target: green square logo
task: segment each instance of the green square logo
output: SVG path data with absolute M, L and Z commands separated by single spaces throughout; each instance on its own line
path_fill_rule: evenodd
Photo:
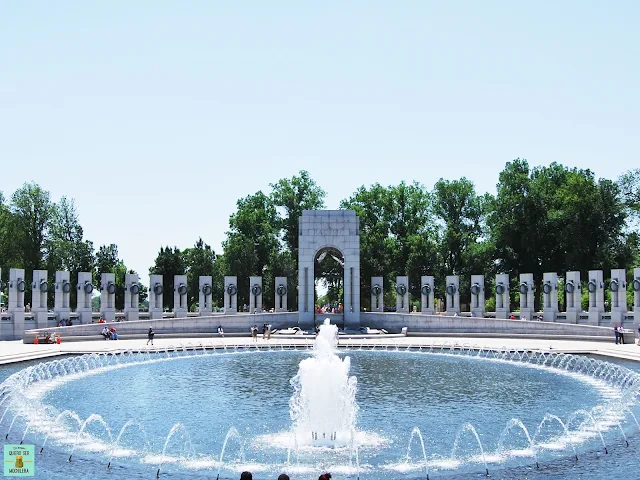
M 34 476 L 35 471 L 34 464 L 34 445 L 4 444 L 4 476 L 8 477 L 13 476 L 17 477 L 30 476 Z

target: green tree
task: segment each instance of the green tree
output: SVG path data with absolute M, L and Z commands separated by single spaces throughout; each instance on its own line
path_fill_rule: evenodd
M 15 235 L 15 224 L 14 217 L 9 207 L 5 202 L 4 195 L 0 191 L 0 269 L 2 269 L 2 280 L 6 283 L 9 277 L 9 269 L 13 267 L 19 266 L 21 261 Z
M 617 182 L 620 190 L 621 199 L 628 210 L 629 214 L 633 216 L 636 220 L 640 219 L 640 169 L 634 169 L 626 172 L 620 176 Z
M 283 210 L 284 215 L 280 217 L 279 224 L 284 232 L 283 237 L 285 244 L 291 252 L 296 263 L 296 269 L 297 271 L 298 252 L 299 218 L 302 214 L 302 210 L 315 210 L 325 208 L 324 200 L 326 193 L 310 176 L 307 171 L 301 170 L 298 177 L 294 175 L 291 179 L 281 179 L 275 184 L 271 184 L 273 204 Z
M 606 271 L 619 265 L 625 265 L 632 260 L 636 252 L 632 236 L 626 229 L 627 214 L 619 186 L 610 180 L 602 179 L 596 181 L 594 174 L 588 170 L 570 169 L 555 162 L 547 167 L 530 168 L 525 160 L 518 159 L 508 163 L 501 173 L 497 196 L 492 206 L 488 221 L 491 237 L 495 243 L 499 265 L 503 271 L 526 272 L 533 273 L 539 292 L 544 271 L 563 273 L 570 270 L 580 270 L 585 276 L 588 269 L 602 269 Z
M 493 252 L 492 243 L 485 239 L 485 214 L 491 201 L 491 197 L 481 197 L 476 194 L 474 183 L 463 177 L 452 181 L 440 179 L 434 186 L 434 209 L 435 215 L 441 228 L 439 238 L 439 269 L 436 281 L 440 298 L 444 298 L 446 275 L 459 275 L 466 277 L 474 273 L 491 272 L 491 256 Z M 470 300 L 470 287 L 468 282 L 461 282 L 460 286 L 461 302 L 467 304 Z
M 406 184 L 403 182 L 396 186 L 383 187 L 379 183 L 367 188 L 362 186 L 348 199 L 342 201 L 339 208 L 355 210 L 360 220 L 361 280 L 361 299 L 363 307 L 370 308 L 370 286 L 368 280 L 373 276 L 383 276 L 389 293 L 392 289 L 396 275 L 410 275 L 409 292 L 414 296 L 419 295 L 420 275 L 432 273 L 435 257 L 435 247 L 430 193 L 419 183 Z
M 188 292 L 188 303 L 190 311 L 194 309 L 199 300 L 199 276 L 214 276 L 215 270 L 215 253 L 209 245 L 199 238 L 194 247 L 185 249 L 183 253 L 184 264 L 186 269 Z
M 46 244 L 46 264 L 49 275 L 50 284 L 53 285 L 55 280 L 55 271 L 70 271 L 70 281 L 72 288 L 70 293 L 72 306 L 76 303 L 77 292 L 76 288 L 78 272 L 92 271 L 94 262 L 93 242 L 83 239 L 83 230 L 80 224 L 74 200 L 63 197 L 58 203 L 53 205 L 49 233 Z M 55 292 L 52 288 L 49 295 L 49 302 L 53 304 Z
M 166 247 L 161 247 L 152 267 L 149 269 L 149 274 L 163 275 L 163 284 L 164 288 L 163 305 L 164 309 L 171 309 L 173 306 L 174 280 L 174 275 L 184 275 L 186 271 L 183 257 L 180 251 L 177 247 L 172 248 L 168 246 Z
M 279 232 L 279 221 L 274 203 L 271 198 L 260 191 L 237 201 L 237 212 L 231 216 L 229 222 L 230 229 L 227 233 L 227 237 L 223 245 L 228 271 L 237 276 L 238 280 L 238 305 L 241 306 L 249 303 L 249 277 L 253 275 L 265 277 L 269 264 L 277 253 L 280 247 L 278 236 Z M 273 287 L 263 277 L 263 286 L 268 287 L 263 293 L 263 299 L 268 296 Z
M 14 265 L 25 269 L 26 283 L 30 283 L 33 275 L 33 270 L 45 268 L 44 258 L 45 254 L 45 246 L 52 213 L 52 205 L 49 192 L 34 183 L 26 183 L 13 193 L 10 208 L 12 215 L 12 235 L 14 235 L 14 244 L 20 260 Z M 27 289 L 25 293 L 25 303 L 31 303 L 31 290 Z

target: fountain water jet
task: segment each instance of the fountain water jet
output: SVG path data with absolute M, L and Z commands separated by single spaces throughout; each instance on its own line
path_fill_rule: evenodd
M 78 443 L 79 438 L 87 427 L 87 425 L 95 421 L 99 423 L 103 426 L 109 437 L 110 444 L 113 440 L 112 435 L 110 429 L 108 425 L 104 420 L 101 415 L 97 414 L 92 414 L 84 421 L 77 434 L 75 440 L 74 444 L 67 462 L 71 462 L 74 453 Z
M 466 423 L 459 429 L 455 439 L 451 454 L 451 460 L 455 462 L 455 455 L 458 448 L 459 443 L 461 435 L 466 431 L 470 431 L 474 436 L 480 449 L 482 459 L 485 469 L 486 475 L 488 478 L 489 473 L 483 447 L 479 437 L 475 429 L 472 424 Z
M 405 464 L 409 463 L 411 456 L 410 458 L 411 447 L 414 436 L 418 436 L 421 446 L 423 459 L 425 467 L 426 479 L 429 480 L 429 471 L 428 464 L 424 442 L 420 429 L 418 427 L 414 427 L 412 431 L 407 449 L 406 459 L 405 460 Z
M 327 318 L 320 327 L 313 351 L 313 356 L 300 362 L 298 373 L 290 382 L 294 388 L 294 393 L 289 403 L 293 429 L 298 439 L 304 439 L 304 442 L 314 445 L 331 447 L 348 445 L 352 429 L 354 428 L 358 409 L 355 399 L 357 379 L 349 376 L 350 358 L 346 356 L 342 361 L 335 353 L 335 346 L 337 342 L 337 326 L 332 325 Z
M 501 454 L 504 448 L 504 442 L 506 435 L 514 426 L 518 426 L 524 433 L 527 439 L 530 448 L 534 457 L 536 463 L 536 467 L 539 468 L 535 447 L 528 431 L 525 425 L 520 420 L 516 418 L 512 418 L 507 424 L 505 428 L 501 434 L 498 442 L 498 446 L 496 450 L 497 454 Z
M 165 461 L 166 450 L 170 440 L 179 430 L 182 430 L 186 436 L 189 447 L 189 451 L 193 450 L 190 437 L 188 432 L 185 426 L 181 423 L 177 423 L 172 427 L 167 436 L 163 447 L 160 461 L 155 478 L 159 478 L 162 466 Z
M 128 427 L 133 426 L 137 426 L 139 430 L 143 433 L 147 450 L 150 448 L 148 437 L 144 429 L 141 424 L 136 421 L 132 420 L 128 420 L 122 427 L 112 447 L 107 466 L 107 470 L 109 470 L 113 458 L 116 450 L 119 445 L 120 440 L 122 436 L 125 432 Z

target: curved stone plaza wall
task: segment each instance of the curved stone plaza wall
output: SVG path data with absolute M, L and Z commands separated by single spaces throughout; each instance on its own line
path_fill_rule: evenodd
M 596 340 L 601 339 L 613 339 L 613 332 L 611 328 L 585 325 L 513 320 L 453 316 L 369 312 L 361 314 L 361 322 L 371 328 L 383 329 L 391 333 L 401 333 L 404 327 L 409 335 L 472 336 L 500 336 L 507 337 L 529 336 L 537 338 L 554 338 L 567 337 Z M 25 343 L 32 343 L 38 334 L 58 332 L 64 341 L 83 340 L 101 340 L 100 332 L 106 326 L 115 326 L 121 339 L 145 337 L 150 326 L 158 336 L 177 337 L 198 336 L 217 337 L 217 328 L 222 325 L 225 334 L 240 334 L 248 336 L 252 325 L 257 325 L 260 332 L 264 323 L 271 324 L 273 329 L 280 329 L 299 325 L 299 317 L 296 312 L 286 313 L 224 315 L 220 314 L 199 317 L 144 320 L 99 324 L 99 323 L 25 331 L 23 338 Z M 340 324 L 342 319 L 330 315 L 332 323 Z M 635 336 L 629 331 L 631 342 Z

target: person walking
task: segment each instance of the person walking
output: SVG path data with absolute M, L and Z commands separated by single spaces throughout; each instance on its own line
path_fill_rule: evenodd
M 257 336 L 258 330 L 257 325 L 254 324 L 251 328 L 251 332 L 252 338 L 254 342 L 257 342 Z
M 155 333 L 152 328 L 153 327 L 150 327 L 148 333 L 148 338 L 147 345 L 148 345 L 150 341 L 152 346 L 153 345 L 153 341 Z

